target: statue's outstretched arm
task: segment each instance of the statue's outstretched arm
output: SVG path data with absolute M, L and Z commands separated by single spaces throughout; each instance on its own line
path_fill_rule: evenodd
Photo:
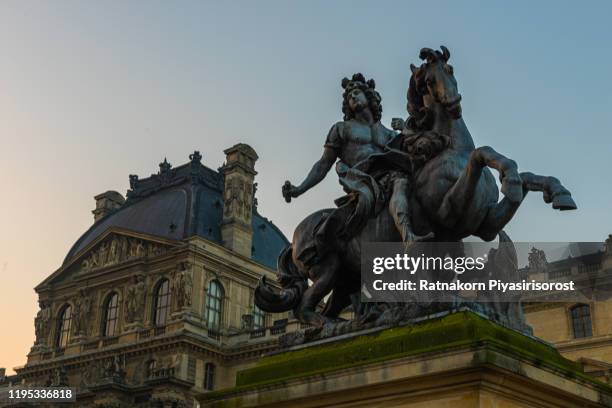
M 282 189 L 283 196 L 287 202 L 290 202 L 292 197 L 297 197 L 305 192 L 323 180 L 337 159 L 337 154 L 334 148 L 329 147 L 325 147 L 322 157 L 316 162 L 303 182 L 298 186 L 294 186 L 288 181 L 285 182 Z

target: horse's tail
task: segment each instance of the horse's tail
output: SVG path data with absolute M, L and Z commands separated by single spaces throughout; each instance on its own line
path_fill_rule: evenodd
M 494 254 L 493 259 L 489 259 L 493 264 L 501 278 L 505 281 L 515 281 L 518 277 L 518 258 L 515 246 L 509 236 L 502 230 L 498 231 L 499 242 L 498 247 Z
M 293 247 L 288 245 L 279 255 L 277 267 L 277 279 L 280 284 L 282 289 L 278 292 L 267 283 L 265 276 L 262 277 L 255 291 L 254 296 L 255 303 L 261 310 L 272 313 L 284 312 L 295 308 L 301 300 L 304 292 L 308 288 L 307 277 L 301 273 L 293 261 L 292 257 Z

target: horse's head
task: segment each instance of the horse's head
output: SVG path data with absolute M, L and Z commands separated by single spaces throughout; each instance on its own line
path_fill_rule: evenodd
M 442 52 L 428 48 L 421 49 L 419 56 L 425 62 L 418 68 L 411 64 L 410 68 L 412 72 L 408 94 L 408 110 L 411 115 L 417 117 L 422 114 L 422 109 L 432 103 L 438 103 L 443 106 L 453 119 L 459 119 L 462 113 L 461 106 L 461 96 L 458 91 L 456 79 L 454 77 L 452 65 L 447 64 L 451 54 L 446 47 L 441 46 Z

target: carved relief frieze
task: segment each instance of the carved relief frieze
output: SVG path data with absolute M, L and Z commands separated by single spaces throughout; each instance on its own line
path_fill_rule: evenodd
M 134 259 L 142 258 L 147 256 L 151 257 L 163 254 L 168 250 L 166 246 L 151 242 L 147 242 L 141 239 L 123 236 L 114 236 L 100 243 L 93 251 L 92 250 L 81 263 L 81 272 L 88 272 L 100 268 L 110 266 Z
M 231 177 L 226 180 L 226 183 L 224 197 L 224 218 L 236 218 L 245 222 L 250 222 L 253 202 L 253 186 L 251 182 L 239 177 Z

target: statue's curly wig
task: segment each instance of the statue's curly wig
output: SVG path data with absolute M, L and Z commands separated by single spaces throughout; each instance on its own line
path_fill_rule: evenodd
M 355 117 L 355 112 L 351 110 L 348 100 L 351 91 L 356 88 L 361 89 L 364 93 L 368 102 L 368 106 L 372 113 L 375 122 L 381 121 L 382 113 L 382 105 L 381 103 L 382 99 L 379 93 L 375 89 L 375 82 L 372 78 L 366 81 L 362 73 L 357 73 L 352 76 L 352 80 L 344 77 L 341 84 L 344 89 L 342 111 L 344 115 L 344 120 L 349 120 Z

